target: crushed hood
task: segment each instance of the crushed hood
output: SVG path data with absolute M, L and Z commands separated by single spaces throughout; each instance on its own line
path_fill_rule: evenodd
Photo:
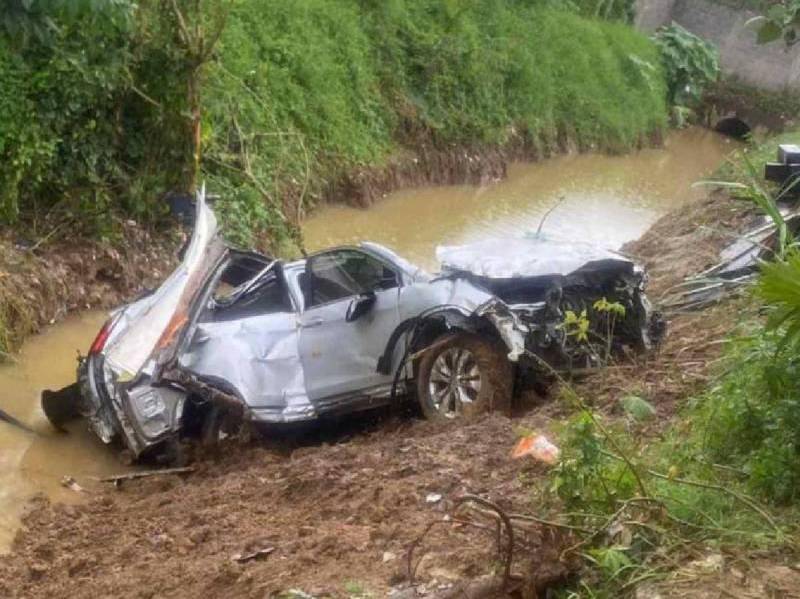
M 522 278 L 552 276 L 565 276 L 580 270 L 585 270 L 595 264 L 599 266 L 611 263 L 632 265 L 631 261 L 617 252 L 585 243 L 538 236 L 534 238 L 491 239 L 471 244 L 458 246 L 439 246 L 435 251 L 443 271 L 458 272 L 467 272 L 479 277 L 497 279 Z

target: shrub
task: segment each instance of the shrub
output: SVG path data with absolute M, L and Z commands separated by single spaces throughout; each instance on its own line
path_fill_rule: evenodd
M 696 36 L 674 22 L 672 25 L 660 28 L 655 34 L 654 39 L 660 50 L 667 81 L 669 102 L 674 106 L 693 107 L 700 102 L 705 87 L 719 78 L 719 51 L 710 43 Z

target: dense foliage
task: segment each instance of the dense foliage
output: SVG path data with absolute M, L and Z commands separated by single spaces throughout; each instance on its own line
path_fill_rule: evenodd
M 757 39 L 760 44 L 770 43 L 781 39 L 788 48 L 800 42 L 800 0 L 782 0 L 769 4 L 763 14 L 751 20 L 750 23 L 757 28 Z
M 627 0 L 471 0 L 460 2 L 433 0 L 243 0 L 232 3 L 102 0 L 13 0 L 0 28 L 0 221 L 30 224 L 38 236 L 50 230 L 49 221 L 83 225 L 85 233 L 111 233 L 111 215 L 120 214 L 153 220 L 163 211 L 162 193 L 192 186 L 194 153 L 212 190 L 221 194 L 228 231 L 241 244 L 291 241 L 292 223 L 331 183 L 353 168 L 379 166 L 399 148 L 419 145 L 504 144 L 519 138 L 541 148 L 569 140 L 581 146 L 623 150 L 665 125 L 665 88 L 657 50 L 650 41 L 614 20 L 628 19 L 632 3 Z
M 710 43 L 696 36 L 676 23 L 658 29 L 654 38 L 661 52 L 663 64 L 667 79 L 669 100 L 671 105 L 691 108 L 699 103 L 705 87 L 718 79 L 720 73 L 718 49 Z

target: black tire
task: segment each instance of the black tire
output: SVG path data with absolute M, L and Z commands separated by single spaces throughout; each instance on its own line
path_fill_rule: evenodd
M 416 377 L 417 395 L 423 415 L 430 420 L 451 420 L 460 416 L 472 416 L 479 413 L 497 410 L 510 412 L 513 387 L 513 368 L 507 357 L 507 350 L 502 342 L 463 332 L 445 334 L 435 340 L 419 360 Z M 461 383 L 458 368 L 453 368 L 449 384 L 442 381 L 443 367 L 464 356 L 466 352 L 469 356 L 464 359 L 465 374 Z M 477 371 L 479 385 L 475 385 L 474 375 Z
M 209 448 L 218 446 L 220 442 L 226 439 L 238 436 L 241 431 L 242 423 L 240 416 L 219 405 L 212 405 L 204 418 L 201 433 L 201 441 L 202 445 Z

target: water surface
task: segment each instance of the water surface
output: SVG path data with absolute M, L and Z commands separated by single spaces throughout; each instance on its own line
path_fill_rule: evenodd
M 309 250 L 366 240 L 382 243 L 421 265 L 430 268 L 435 267 L 434 254 L 436 244 L 458 244 L 493 237 L 521 236 L 537 229 L 546 211 L 553 209 L 542 230 L 551 235 L 591 241 L 614 248 L 641 235 L 658 217 L 675 207 L 707 192 L 701 188 L 691 189 L 692 183 L 710 175 L 737 144 L 713 132 L 698 127 L 671 133 L 662 148 L 647 149 L 621 156 L 594 154 L 567 155 L 535 163 L 519 163 L 511 165 L 507 179 L 485 186 L 443 186 L 408 189 L 391 194 L 367 209 L 327 205 L 305 222 L 304 233 Z

